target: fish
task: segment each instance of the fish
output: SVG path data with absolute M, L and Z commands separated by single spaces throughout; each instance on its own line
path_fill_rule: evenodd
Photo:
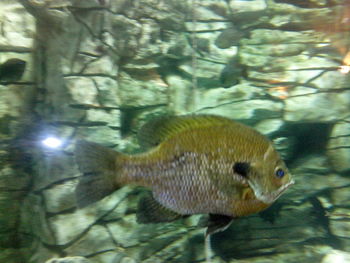
M 15 58 L 11 58 L 6 61 L 0 65 L 0 81 L 3 82 L 13 82 L 17 81 L 21 79 L 25 70 L 26 62 L 26 61 L 19 59 Z
M 233 56 L 229 61 L 222 70 L 219 76 L 219 80 L 223 88 L 229 88 L 240 83 L 240 79 L 243 78 L 247 77 L 247 71 L 245 66 L 240 63 L 240 59 L 239 56 Z
M 225 29 L 219 34 L 214 43 L 218 48 L 223 49 L 229 48 L 233 46 L 237 46 L 240 44 L 240 40 L 245 37 L 246 33 L 241 30 L 236 29 L 238 28 L 232 27 L 230 27 Z
M 202 114 L 200 115 L 166 116 L 155 118 L 144 125 L 140 130 L 138 137 L 140 145 L 145 151 L 135 154 L 125 154 L 86 140 L 77 140 L 74 152 L 77 165 L 82 175 L 75 190 L 76 200 L 78 208 L 83 208 L 109 195 L 123 186 L 128 184 L 145 187 L 148 191 L 140 198 L 136 215 L 138 223 L 150 223 L 171 222 L 178 219 L 197 214 L 209 214 L 206 236 L 228 228 L 233 219 L 259 212 L 267 208 L 288 188 L 295 183 L 291 174 L 278 153 L 274 148 L 271 141 L 257 131 L 250 127 L 225 117 Z

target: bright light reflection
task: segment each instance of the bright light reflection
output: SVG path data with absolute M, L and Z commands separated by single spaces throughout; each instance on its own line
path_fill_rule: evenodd
M 339 72 L 343 74 L 348 74 L 350 71 L 350 66 L 348 65 L 343 65 L 339 67 Z
M 62 146 L 62 140 L 59 139 L 55 137 L 48 137 L 42 141 L 42 144 L 45 146 L 53 149 L 58 148 L 61 146 Z

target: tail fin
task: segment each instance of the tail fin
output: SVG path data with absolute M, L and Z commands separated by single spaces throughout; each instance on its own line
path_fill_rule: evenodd
M 118 152 L 94 143 L 82 140 L 76 142 L 75 151 L 75 158 L 79 168 L 83 175 L 76 188 L 75 192 L 78 207 L 82 208 L 101 199 L 110 194 L 117 189 L 116 180 L 116 159 L 118 155 Z

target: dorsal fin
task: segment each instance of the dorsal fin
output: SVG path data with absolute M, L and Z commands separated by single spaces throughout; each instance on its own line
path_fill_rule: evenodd
M 224 117 L 212 115 L 188 115 L 184 116 L 164 116 L 156 118 L 145 124 L 140 130 L 138 134 L 138 138 L 140 145 L 144 148 L 148 148 L 155 147 L 163 141 L 179 133 L 190 129 L 207 127 L 217 125 L 232 124 L 232 120 Z

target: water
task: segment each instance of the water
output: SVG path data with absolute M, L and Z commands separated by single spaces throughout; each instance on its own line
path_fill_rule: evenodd
M 129 1 L 125 0 L 79 0 L 53 1 L 7 0 L 0 3 L 0 245 L 0 263 L 90 262 L 94 263 L 145 262 L 204 262 L 206 254 L 213 254 L 212 262 L 264 263 L 269 262 L 350 262 L 350 212 L 349 208 L 350 194 L 350 119 L 349 54 L 350 4 L 348 0 L 313 1 L 281 0 L 224 1 L 146 0 Z M 170 223 L 138 224 L 135 218 L 138 199 L 144 190 L 130 186 L 122 188 L 96 204 L 83 209 L 76 209 L 74 191 L 80 175 L 73 157 L 74 141 L 80 137 L 129 154 L 138 151 L 136 133 L 145 122 L 165 114 L 181 115 L 190 113 L 226 116 L 252 126 L 272 139 L 294 176 L 297 183 L 264 212 L 235 220 L 228 230 L 211 236 L 211 253 L 205 251 L 204 231 L 201 214 Z M 23 63 L 5 63 L 14 58 L 26 62 L 23 73 Z

